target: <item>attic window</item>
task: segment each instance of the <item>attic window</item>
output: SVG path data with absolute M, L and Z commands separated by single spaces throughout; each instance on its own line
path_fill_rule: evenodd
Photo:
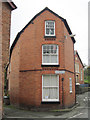
M 45 36 L 55 36 L 55 21 L 45 21 Z

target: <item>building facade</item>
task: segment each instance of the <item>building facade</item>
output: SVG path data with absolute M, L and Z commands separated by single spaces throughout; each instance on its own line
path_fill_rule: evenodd
M 9 51 L 10 37 L 10 31 L 11 17 L 11 11 L 15 9 L 16 9 L 16 5 L 10 0 L 6 0 L 6 2 L 2 0 L 0 2 L 0 117 L 1 115 L 3 110 L 2 109 L 3 100 L 1 99 L 3 99 L 2 95 L 3 97 L 4 85 L 4 77 L 5 67 L 6 65 L 9 61 L 9 53 L 10 49 Z
M 77 51 L 75 51 L 75 66 L 76 80 L 76 85 L 84 84 L 84 66 L 79 55 Z
M 56 107 L 54 108 L 68 107 L 73 106 L 75 103 L 75 78 L 74 57 L 74 45 L 75 41 L 74 37 L 69 37 L 72 33 L 68 24 L 66 20 L 58 15 L 48 8 L 47 7 L 44 9 L 36 15 L 32 19 L 17 35 L 11 47 L 10 54 L 10 84 L 10 98 L 11 104 L 23 107 L 27 106 L 28 107 L 51 107 L 49 108 Z

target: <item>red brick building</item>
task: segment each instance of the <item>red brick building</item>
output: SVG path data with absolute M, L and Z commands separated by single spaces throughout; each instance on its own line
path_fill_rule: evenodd
M 5 68 L 7 64 L 8 62 L 9 64 L 9 58 L 10 52 L 9 54 L 10 50 L 9 48 L 10 44 L 10 34 L 11 20 L 11 11 L 17 8 L 15 4 L 10 0 L 6 0 L 6 2 L 2 2 L 2 72 L 3 70 L 2 74 L 3 72 L 2 78 L 3 76 L 3 87 L 4 85 L 4 76 Z
M 75 67 L 76 81 L 76 85 L 84 84 L 84 66 L 79 55 L 77 51 L 75 51 Z
M 75 78 L 74 57 L 74 45 L 75 41 L 74 37 L 69 37 L 72 33 L 68 24 L 66 20 L 55 13 L 51 10 L 46 7 L 45 9 L 44 9 L 36 15 L 32 19 L 17 35 L 11 47 L 10 62 L 10 84 L 9 82 L 10 90 L 10 98 L 11 104 L 19 106 L 36 107 L 50 107 L 61 108 L 62 106 L 67 107 L 73 106 L 75 103 Z
M 4 76 L 5 68 L 7 64 L 9 61 L 9 53 L 10 49 L 9 51 L 10 37 L 10 32 L 11 18 L 11 11 L 17 8 L 15 4 L 10 0 L 1 0 L 0 3 L 0 117 L 2 112 L 2 108 L 3 100 L 2 102 L 3 97 L 1 96 L 3 96 L 4 82 Z

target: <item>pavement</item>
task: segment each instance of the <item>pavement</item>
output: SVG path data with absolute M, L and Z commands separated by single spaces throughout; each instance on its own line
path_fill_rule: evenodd
M 85 119 L 90 117 L 88 113 L 89 110 L 90 112 L 89 105 L 90 98 L 89 95 L 90 97 L 90 92 L 87 92 L 79 95 L 77 95 L 76 99 L 77 97 L 77 103 L 79 103 L 75 106 L 69 109 L 65 109 L 61 110 L 63 109 L 52 111 L 38 111 L 40 112 L 36 111 L 33 111 L 23 110 L 15 108 L 12 106 L 4 106 L 4 113 L 3 118 L 6 120 L 6 118 L 19 118 L 23 119 L 30 118 L 30 119 L 32 118 L 33 120 L 39 118 L 39 119 L 42 118 L 55 118 L 53 119 L 60 118 L 58 119 L 62 118 L 61 119 L 65 118 L 65 120 L 68 120 L 74 118 L 84 118 L 84 120 L 85 120 Z

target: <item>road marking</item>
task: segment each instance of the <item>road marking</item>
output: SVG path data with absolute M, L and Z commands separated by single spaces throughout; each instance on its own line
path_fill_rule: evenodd
M 81 113 L 77 114 L 69 118 L 73 118 L 82 114 L 83 114 L 85 113 Z
M 80 113 L 75 115 L 71 117 L 70 117 L 67 119 L 65 120 L 68 120 L 72 118 L 74 118 L 83 114 L 87 114 L 85 113 Z

